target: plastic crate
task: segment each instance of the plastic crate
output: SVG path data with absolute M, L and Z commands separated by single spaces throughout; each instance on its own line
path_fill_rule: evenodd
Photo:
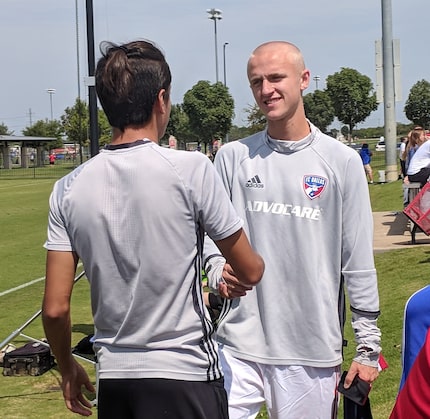
M 407 207 L 403 210 L 404 214 L 423 231 L 426 235 L 430 235 L 430 184 L 428 181 L 422 188 L 421 190 Z

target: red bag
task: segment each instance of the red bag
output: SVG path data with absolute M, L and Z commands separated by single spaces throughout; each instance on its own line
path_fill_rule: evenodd
M 402 212 L 415 223 L 426 235 L 430 235 L 430 182 L 427 182 L 422 188 L 421 190 L 407 207 Z

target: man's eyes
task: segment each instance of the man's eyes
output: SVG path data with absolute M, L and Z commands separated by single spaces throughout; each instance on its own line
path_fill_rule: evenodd
M 266 80 L 270 83 L 277 83 L 281 81 L 285 78 L 285 76 L 279 75 L 275 75 L 273 76 L 267 77 Z M 262 85 L 263 81 L 263 79 L 257 79 L 251 81 L 251 87 L 258 87 Z

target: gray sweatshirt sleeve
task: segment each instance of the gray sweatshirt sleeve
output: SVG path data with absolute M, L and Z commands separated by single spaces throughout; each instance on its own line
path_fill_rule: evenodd
M 345 278 L 346 286 L 351 305 L 352 317 L 352 325 L 357 345 L 354 361 L 371 366 L 377 366 L 379 354 L 381 350 L 380 343 L 381 334 L 377 324 L 377 319 L 379 315 L 379 299 L 376 270 L 374 266 L 373 247 L 373 220 L 369 197 L 368 186 L 365 176 L 359 177 L 346 175 L 345 179 L 343 203 L 343 232 L 342 259 L 342 272 Z M 351 159 L 348 166 L 348 171 L 362 171 L 360 159 Z

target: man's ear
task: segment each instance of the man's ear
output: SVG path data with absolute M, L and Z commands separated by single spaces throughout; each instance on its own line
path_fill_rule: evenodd
M 167 93 L 165 89 L 161 89 L 158 94 L 157 97 L 157 106 L 159 110 L 159 112 L 163 114 L 167 112 L 167 103 L 165 99 L 165 97 Z
M 303 91 L 308 88 L 310 81 L 310 71 L 307 69 L 306 69 L 302 71 L 301 77 L 301 81 L 300 86 L 302 91 Z

